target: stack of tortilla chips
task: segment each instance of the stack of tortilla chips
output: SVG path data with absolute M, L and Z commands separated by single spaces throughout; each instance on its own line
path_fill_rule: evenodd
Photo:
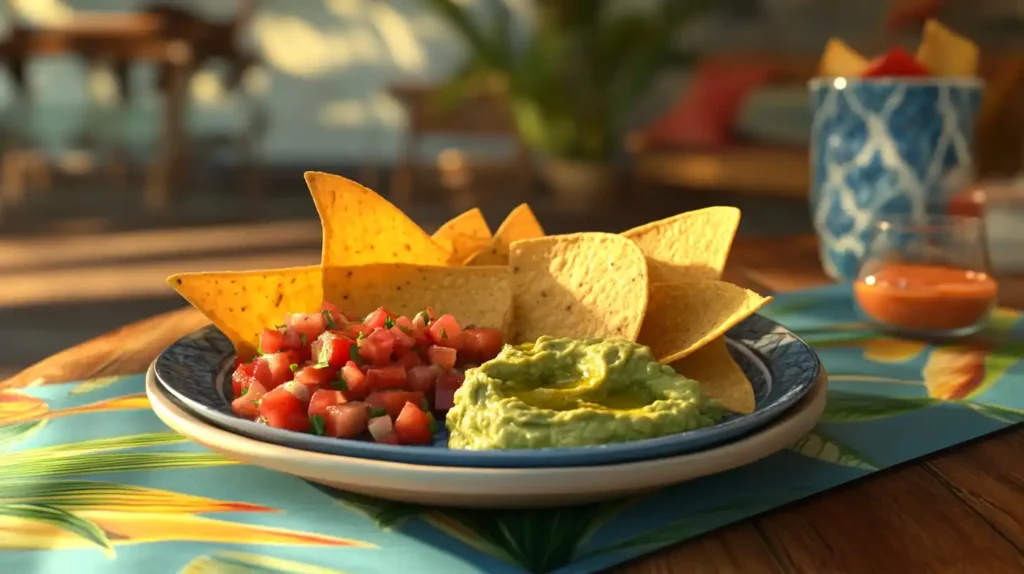
M 320 266 L 240 272 L 183 273 L 170 277 L 167 282 L 232 340 L 241 358 L 255 355 L 261 330 L 281 323 L 284 314 L 316 312 L 325 299 L 357 318 L 383 306 L 398 314 L 411 315 L 430 305 L 440 313 L 451 313 L 467 324 L 502 328 L 508 342 L 530 342 L 540 336 L 625 338 L 649 346 L 661 362 L 670 363 L 681 373 L 700 382 L 705 391 L 735 413 L 752 413 L 755 399 L 750 384 L 727 350 L 723 334 L 771 299 L 719 280 L 740 220 L 740 211 L 731 207 L 714 207 L 677 215 L 617 234 L 592 232 L 547 236 L 529 207 L 524 204 L 512 211 L 493 235 L 478 208 L 466 211 L 429 235 L 399 209 L 373 191 L 340 176 L 310 171 L 305 177 L 322 222 L 323 248 Z

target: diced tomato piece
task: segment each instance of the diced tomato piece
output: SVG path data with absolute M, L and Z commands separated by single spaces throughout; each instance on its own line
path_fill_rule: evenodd
M 465 335 L 462 348 L 459 354 L 460 362 L 468 362 L 479 364 L 490 360 L 497 356 L 504 344 L 501 330 L 492 328 L 471 328 L 464 331 Z
M 434 396 L 434 409 L 440 412 L 445 412 L 451 408 L 454 404 L 454 395 L 464 382 L 465 374 L 456 369 L 452 369 L 441 374 L 436 381 Z
M 301 353 L 293 351 L 285 351 L 261 357 L 257 362 L 264 362 L 270 372 L 269 384 L 265 385 L 268 389 L 272 389 L 284 383 L 293 379 L 294 373 L 292 365 L 298 366 L 302 361 Z
M 359 356 L 371 365 L 376 366 L 385 366 L 390 363 L 390 359 L 394 346 L 394 338 L 388 330 L 382 329 L 376 329 L 371 334 L 364 338 L 357 340 Z
M 298 399 L 305 405 L 309 402 L 314 391 L 308 386 L 298 381 L 293 380 L 286 383 L 279 387 L 290 393 Z
M 257 363 L 244 363 L 236 366 L 231 378 L 232 382 L 233 397 L 237 397 L 241 395 L 242 391 L 248 387 L 253 382 L 253 373 Z
M 336 390 L 321 389 L 314 393 L 309 403 L 308 414 L 310 416 L 318 415 L 326 418 L 328 406 L 343 404 L 348 402 L 343 392 Z
M 371 391 L 366 380 L 366 376 L 355 362 L 349 360 L 343 368 L 341 372 L 341 377 L 347 387 L 345 391 L 345 396 L 350 400 L 364 400 Z
M 273 385 L 273 375 L 266 361 L 257 360 L 252 363 L 254 366 L 252 374 L 253 381 L 260 383 L 264 387 L 268 389 Z
M 266 393 L 265 388 L 259 383 L 254 381 L 248 388 L 244 390 L 242 395 L 235 398 L 232 402 L 232 410 L 237 416 L 251 420 L 253 420 L 258 416 L 258 412 L 260 400 Z
M 305 349 L 306 345 L 303 341 L 302 334 L 297 331 L 297 330 L 285 327 L 282 332 L 282 337 L 281 350 L 296 351 L 301 351 Z
M 396 351 L 394 354 L 394 362 L 407 370 L 422 365 L 422 359 L 416 351 L 415 348 L 411 348 L 400 351 Z
M 424 445 L 432 443 L 436 424 L 432 416 L 415 403 L 406 401 L 394 423 L 394 430 L 401 444 L 412 445 Z
M 351 359 L 351 349 L 355 342 L 353 339 L 335 332 L 329 331 L 322 334 L 315 343 L 318 347 L 318 352 L 313 355 L 313 359 L 320 365 L 328 365 L 336 369 L 340 369 L 347 362 Z
M 284 341 L 284 334 L 281 330 L 265 328 L 262 332 L 259 342 L 259 350 L 261 354 L 270 354 L 279 352 L 283 349 Z
M 461 349 L 464 337 L 463 331 L 455 318 L 451 314 L 446 314 L 441 316 L 432 322 L 429 328 L 429 332 L 431 340 L 434 344 L 455 349 Z
M 370 417 L 367 427 L 375 442 L 381 442 L 381 440 L 394 435 L 393 426 L 391 418 L 387 416 Z
M 452 369 L 455 365 L 458 353 L 456 349 L 444 346 L 432 345 L 427 350 L 427 355 L 430 363 L 441 367 L 445 370 Z
M 324 435 L 336 438 L 351 438 L 357 436 L 365 431 L 370 417 L 366 406 L 358 401 L 328 406 L 324 417 L 325 427 Z
M 399 326 L 395 325 L 388 330 L 393 335 L 394 341 L 395 349 L 408 349 L 413 347 L 416 343 L 416 341 L 412 335 L 413 331 L 411 330 L 407 333 Z
M 334 329 L 343 326 L 347 321 L 346 316 L 341 312 L 340 308 L 329 302 L 325 301 L 321 303 L 320 312 L 324 315 L 327 329 Z
M 385 390 L 371 393 L 367 398 L 365 402 L 370 408 L 380 408 L 385 410 L 392 419 L 395 419 L 400 413 L 406 402 L 413 402 L 417 404 L 422 404 L 424 397 L 423 393 L 419 392 L 399 390 Z
M 917 77 L 929 75 L 929 71 L 911 54 L 904 48 L 897 46 L 891 49 L 884 55 L 871 61 L 863 74 L 863 78 L 896 77 Z
M 360 323 L 349 323 L 340 331 L 345 335 L 354 340 L 358 340 L 360 338 L 360 334 L 365 337 L 372 333 L 374 329 Z
M 404 387 L 406 380 L 406 370 L 400 365 L 395 364 L 385 367 L 371 368 L 366 371 L 366 385 L 373 391 L 378 391 L 388 389 L 399 389 Z
M 436 382 L 443 370 L 436 365 L 421 365 L 410 368 L 407 373 L 406 386 L 408 390 L 421 392 L 426 396 L 432 396 Z
M 288 324 L 291 330 L 297 331 L 305 340 L 307 345 L 318 338 L 327 328 L 325 316 L 319 312 L 314 313 L 296 313 L 288 315 Z
M 259 417 L 265 420 L 268 425 L 272 427 L 300 432 L 307 432 L 309 428 L 309 421 L 304 403 L 282 386 L 269 391 L 261 400 L 258 411 Z
M 384 329 L 388 323 L 393 322 L 396 316 L 382 307 L 370 313 L 364 320 L 363 324 L 372 329 Z
M 338 369 L 327 367 L 320 368 L 311 365 L 302 368 L 295 373 L 294 380 L 297 382 L 315 389 L 318 387 L 327 387 L 331 381 L 336 379 L 338 373 Z

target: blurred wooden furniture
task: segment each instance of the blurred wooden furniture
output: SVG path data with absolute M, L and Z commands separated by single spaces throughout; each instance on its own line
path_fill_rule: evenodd
M 394 85 L 389 88 L 389 93 L 407 109 L 408 121 L 402 153 L 391 186 L 393 198 L 399 205 L 408 205 L 412 202 L 422 142 L 427 138 L 441 136 L 486 137 L 491 136 L 506 137 L 514 140 L 517 145 L 517 153 L 512 165 L 487 165 L 482 162 L 467 162 L 461 153 L 443 155 L 438 158 L 437 167 L 443 177 L 455 180 L 471 177 L 467 172 L 477 169 L 501 169 L 510 173 L 509 177 L 527 187 L 532 176 L 532 164 L 529 152 L 518 139 L 516 129 L 506 102 L 496 96 L 482 95 L 470 98 L 460 102 L 450 110 L 441 108 L 437 99 L 440 88 L 436 86 L 414 85 Z
M 1024 461 L 1024 428 L 1017 427 L 877 474 L 849 485 L 729 526 L 627 563 L 610 571 L 625 574 L 661 574 L 681 572 L 805 573 L 954 572 L 1020 572 L 1024 567 Z M 130 325 L 51 357 L 0 384 L 4 388 L 142 372 L 165 346 L 208 322 L 191 307 Z M 770 238 L 741 238 L 736 241 L 725 276 L 727 280 L 764 292 L 792 290 L 826 283 L 817 258 L 817 240 L 808 236 Z M 1024 282 L 1001 282 L 1002 304 L 1024 308 Z
M 635 176 L 639 182 L 706 190 L 724 190 L 750 194 L 803 199 L 807 197 L 810 182 L 808 150 L 804 147 L 782 146 L 752 142 L 710 150 L 659 148 L 648 145 L 640 134 L 630 134 L 625 145 L 634 158 Z M 982 55 L 981 76 L 986 82 L 986 91 L 976 130 L 976 144 L 979 175 L 984 178 L 1015 174 L 1020 169 L 1024 153 L 1024 54 Z M 802 86 L 815 75 L 818 59 L 781 55 L 737 54 L 732 56 L 738 59 L 770 60 L 777 69 L 772 84 Z
M 156 5 L 144 12 L 129 14 L 77 14 L 68 22 L 44 28 L 29 27 L 16 22 L 9 37 L 0 44 L 0 59 L 10 72 L 22 98 L 30 98 L 30 91 L 25 80 L 26 65 L 32 58 L 66 54 L 79 55 L 87 64 L 106 63 L 113 68 L 121 102 L 129 98 L 128 68 L 136 62 L 154 62 L 159 68 L 159 88 L 163 96 L 159 150 L 148 171 L 144 197 L 147 208 L 157 211 L 165 207 L 182 172 L 183 160 L 187 152 L 186 121 L 189 80 L 197 67 L 217 57 L 226 60 L 230 68 L 228 84 L 237 84 L 245 70 L 257 59 L 240 47 L 240 31 L 248 22 L 256 6 L 255 0 L 241 0 L 236 17 L 226 22 L 209 22 L 173 5 Z

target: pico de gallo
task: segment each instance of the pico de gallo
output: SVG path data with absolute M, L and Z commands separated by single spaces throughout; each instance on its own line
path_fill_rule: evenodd
M 409 318 L 379 308 L 361 320 L 351 320 L 334 305 L 325 301 L 317 313 L 287 314 L 282 325 L 262 330 L 258 357 L 246 362 L 237 360 L 232 376 L 233 408 L 236 415 L 277 428 L 338 438 L 369 438 L 378 443 L 409 445 L 431 445 L 436 427 L 435 414 L 442 416 L 452 407 L 454 394 L 464 381 L 464 370 L 494 358 L 504 345 L 500 329 L 460 325 L 451 314 L 438 315 L 429 307 Z

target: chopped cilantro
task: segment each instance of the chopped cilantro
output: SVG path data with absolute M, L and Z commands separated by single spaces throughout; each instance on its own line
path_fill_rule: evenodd
M 442 339 L 446 339 L 448 338 L 446 330 L 446 328 L 442 327 L 441 332 L 441 337 Z
M 293 363 L 289 365 L 289 367 L 292 372 L 296 372 L 299 368 L 299 365 L 294 363 Z
M 429 419 L 429 423 L 428 427 L 432 435 L 437 432 L 437 422 L 433 415 L 427 410 L 423 410 Z
M 358 352 L 358 347 L 355 345 L 351 345 L 349 349 L 350 360 L 354 362 L 357 365 L 362 365 L 362 360 Z
M 337 380 L 331 381 L 329 384 L 333 389 L 341 391 L 348 391 L 349 389 L 347 384 L 345 380 L 340 378 Z
M 357 340 L 365 339 L 366 337 L 366 333 L 361 331 L 358 333 Z
M 326 327 L 329 329 L 335 327 L 335 322 L 333 318 L 332 313 L 328 310 L 322 310 L 321 313 L 324 318 Z
M 403 333 L 407 334 L 411 334 L 412 332 L 413 331 L 409 328 L 404 326 L 399 326 L 399 328 Z
M 414 316 L 414 320 L 417 318 L 421 318 L 425 326 L 429 326 L 431 321 L 429 315 L 424 311 L 420 311 Z
M 389 316 L 385 318 L 384 327 L 388 329 L 389 329 L 395 326 L 395 322 L 393 318 Z
M 386 409 L 376 407 L 369 407 L 368 411 L 370 418 L 374 418 L 388 415 Z
M 247 387 L 242 389 L 240 395 L 238 396 L 244 396 L 249 392 L 249 388 Z
M 302 345 L 305 346 L 308 344 L 308 339 L 306 334 L 304 333 L 300 333 L 300 340 Z
M 319 415 L 312 415 L 309 417 L 311 430 L 314 434 L 323 435 L 325 431 L 325 422 L 323 416 Z

